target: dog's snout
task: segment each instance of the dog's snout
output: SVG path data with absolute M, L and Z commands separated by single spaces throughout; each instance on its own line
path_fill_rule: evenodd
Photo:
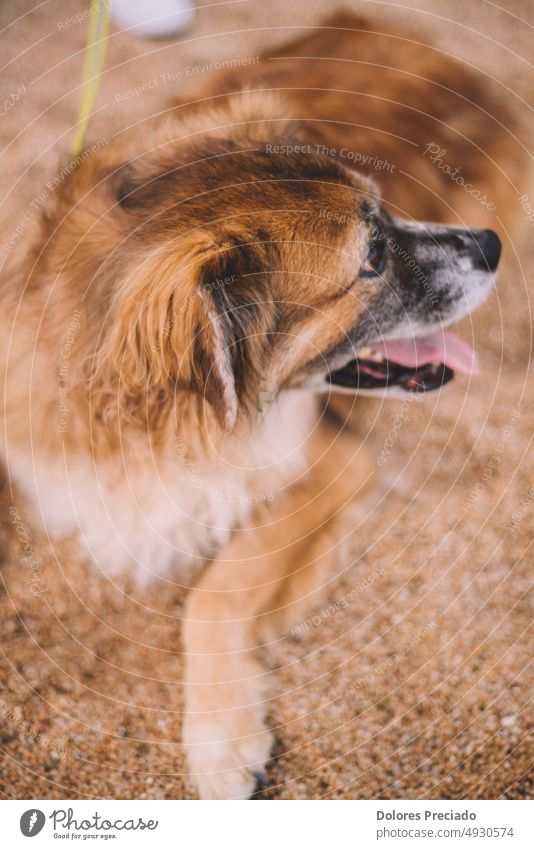
M 474 232 L 475 248 L 475 255 L 474 260 L 477 266 L 483 270 L 495 271 L 498 265 L 501 254 L 501 241 L 495 232 L 489 228 Z

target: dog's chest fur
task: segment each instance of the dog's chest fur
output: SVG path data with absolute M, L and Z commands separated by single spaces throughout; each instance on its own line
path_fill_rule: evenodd
M 212 557 L 228 540 L 233 528 L 253 521 L 253 514 L 258 505 L 275 501 L 289 481 L 300 475 L 305 467 L 305 443 L 315 420 L 315 400 L 303 393 L 291 392 L 279 397 L 267 410 L 258 429 L 230 460 L 216 457 L 207 462 L 192 459 L 185 443 L 178 437 L 162 456 L 143 449 L 129 461 L 125 453 L 106 463 L 95 463 L 90 456 L 57 456 L 54 460 L 10 454 L 10 470 L 20 488 L 33 504 L 35 516 L 53 538 L 77 533 L 86 554 L 107 574 L 117 574 L 134 568 L 139 581 L 144 581 L 155 575 L 175 574 L 187 580 L 207 557 Z

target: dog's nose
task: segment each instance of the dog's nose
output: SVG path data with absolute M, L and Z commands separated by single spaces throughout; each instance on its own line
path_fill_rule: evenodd
M 490 229 L 485 229 L 475 232 L 474 236 L 477 247 L 475 251 L 475 262 L 480 269 L 484 270 L 495 271 L 499 261 L 501 253 L 501 241 L 495 232 Z

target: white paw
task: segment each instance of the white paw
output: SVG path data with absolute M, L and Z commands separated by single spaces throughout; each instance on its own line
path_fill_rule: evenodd
M 258 784 L 266 784 L 265 766 L 269 756 L 273 741 L 272 733 L 264 729 L 248 735 L 243 729 L 250 723 L 241 724 L 237 718 L 232 721 L 194 717 L 190 717 L 185 720 L 184 731 L 184 741 L 191 780 L 195 786 L 201 799 L 246 799 L 250 797 Z

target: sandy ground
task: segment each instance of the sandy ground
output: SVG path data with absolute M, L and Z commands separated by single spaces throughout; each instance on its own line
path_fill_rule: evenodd
M 377 452 L 391 438 L 378 505 L 355 529 L 348 564 L 330 581 L 325 602 L 300 629 L 264 651 L 278 683 L 269 711 L 278 741 L 270 771 L 272 798 L 532 798 L 532 532 L 534 516 L 534 472 L 531 350 L 532 232 L 527 232 L 504 271 L 502 289 L 475 319 L 476 339 L 484 374 L 469 386 L 460 378 L 442 394 L 406 408 L 399 425 L 398 407 L 383 408 L 373 431 Z M 123 593 L 87 565 L 73 559 L 68 543 L 53 547 L 27 523 L 24 504 L 15 493 L 15 505 L 40 571 L 42 594 L 28 592 L 28 555 L 12 520 L 10 491 L 5 484 L 0 494 L 3 581 L 0 585 L 0 792 L 7 798 L 42 797 L 189 798 L 180 744 L 181 702 L 180 590 L 167 586 Z M 85 8 L 82 0 L 48 0 L 30 12 L 31 3 L 1 4 L 0 17 L 3 72 L 0 95 L 2 243 L 22 242 L 46 194 L 46 185 L 68 149 L 76 116 L 86 22 L 68 21 Z M 113 35 L 90 141 L 108 137 L 116 129 L 162 107 L 181 81 L 148 87 L 140 96 L 127 96 L 129 88 L 167 75 L 230 57 L 255 56 L 266 43 L 279 43 L 303 26 L 320 21 L 325 5 L 304 0 L 233 0 L 201 9 L 193 31 L 177 43 L 143 42 L 120 32 Z M 375 16 L 398 16 L 416 32 L 493 77 L 500 92 L 527 119 L 534 100 L 530 65 L 534 12 L 529 0 L 506 2 L 506 12 L 484 0 L 399 3 L 362 2 L 346 4 Z

